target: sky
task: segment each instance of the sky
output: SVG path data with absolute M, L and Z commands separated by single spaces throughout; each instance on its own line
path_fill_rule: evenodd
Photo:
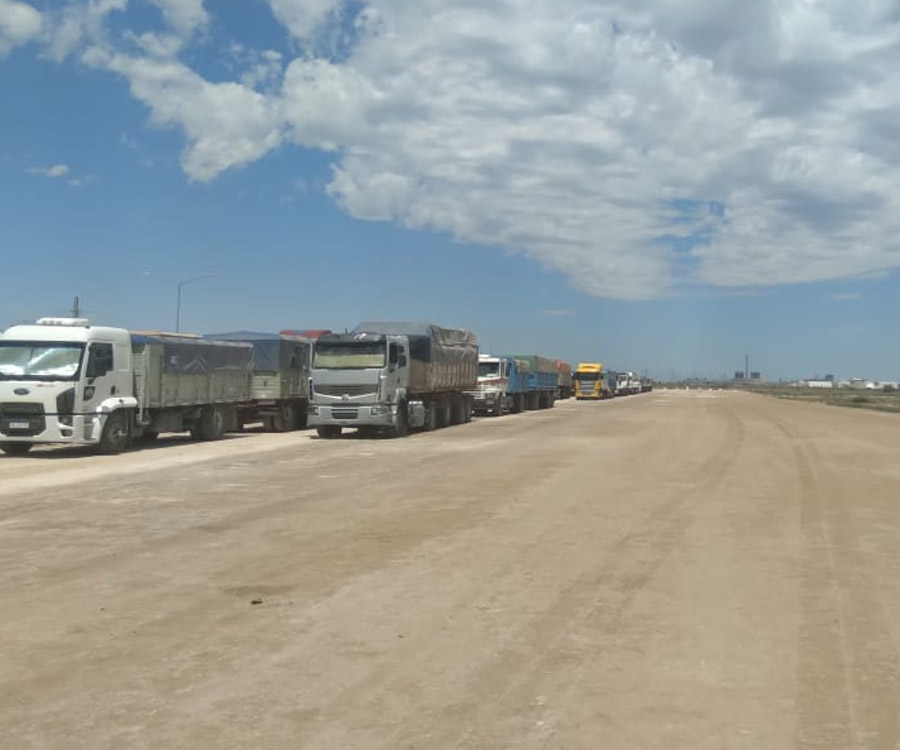
M 492 353 L 531 352 L 663 377 L 728 377 L 745 363 L 772 379 L 825 375 L 900 380 L 900 351 L 893 333 L 900 283 L 900 0 L 495 0 L 0 0 L 0 326 L 68 312 L 75 296 L 92 322 L 137 329 L 174 330 L 178 283 L 213 274 L 182 286 L 182 331 L 351 327 L 363 319 L 414 319 L 473 329 Z

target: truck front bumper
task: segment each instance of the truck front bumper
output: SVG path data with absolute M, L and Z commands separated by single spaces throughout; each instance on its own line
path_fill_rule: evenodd
M 396 425 L 396 405 L 311 405 L 308 410 L 308 422 L 309 427 L 328 426 L 337 426 L 350 428 L 363 426 L 392 427 Z
M 64 424 L 57 416 L 52 414 L 42 415 L 43 423 L 43 429 L 35 434 L 25 434 L 21 431 L 7 425 L 0 432 L 0 442 L 40 444 L 65 444 L 76 445 L 95 444 L 99 441 L 103 426 L 105 414 L 92 413 L 83 415 L 79 414 L 71 416 L 71 424 Z M 13 418 L 12 425 L 17 422 Z

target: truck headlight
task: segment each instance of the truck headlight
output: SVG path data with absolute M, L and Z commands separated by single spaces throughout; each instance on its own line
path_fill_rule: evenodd
M 309 406 L 308 409 L 308 415 L 317 416 L 319 413 L 319 407 L 317 406 Z
M 385 406 L 374 406 L 370 408 L 370 414 L 373 416 L 378 416 L 390 413 L 390 408 Z

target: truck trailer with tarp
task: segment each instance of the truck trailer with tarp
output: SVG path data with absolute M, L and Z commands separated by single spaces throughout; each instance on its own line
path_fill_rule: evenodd
M 573 393 L 573 369 L 571 364 L 563 361 L 557 361 L 558 381 L 558 387 L 557 398 L 563 400 L 571 398 Z
M 280 432 L 298 429 L 305 429 L 309 404 L 309 377 L 312 339 L 297 333 L 285 331 L 277 334 L 246 331 L 237 331 L 224 333 L 210 334 L 204 338 L 225 341 L 238 341 L 252 345 L 251 376 L 251 399 L 239 407 L 239 421 L 241 425 L 261 422 L 266 431 Z
M 529 365 L 529 391 L 526 395 L 525 408 L 531 410 L 549 408 L 553 406 L 558 395 L 558 369 L 556 360 L 539 355 L 531 354 L 525 355 L 518 354 L 513 355 L 516 359 L 525 360 Z

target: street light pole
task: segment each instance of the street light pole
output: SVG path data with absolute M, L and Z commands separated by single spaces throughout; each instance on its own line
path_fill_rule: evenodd
M 176 323 L 176 333 L 180 333 L 181 306 L 182 294 L 182 289 L 185 285 L 217 276 L 218 272 L 214 271 L 203 275 L 191 278 L 178 282 L 177 287 Z

